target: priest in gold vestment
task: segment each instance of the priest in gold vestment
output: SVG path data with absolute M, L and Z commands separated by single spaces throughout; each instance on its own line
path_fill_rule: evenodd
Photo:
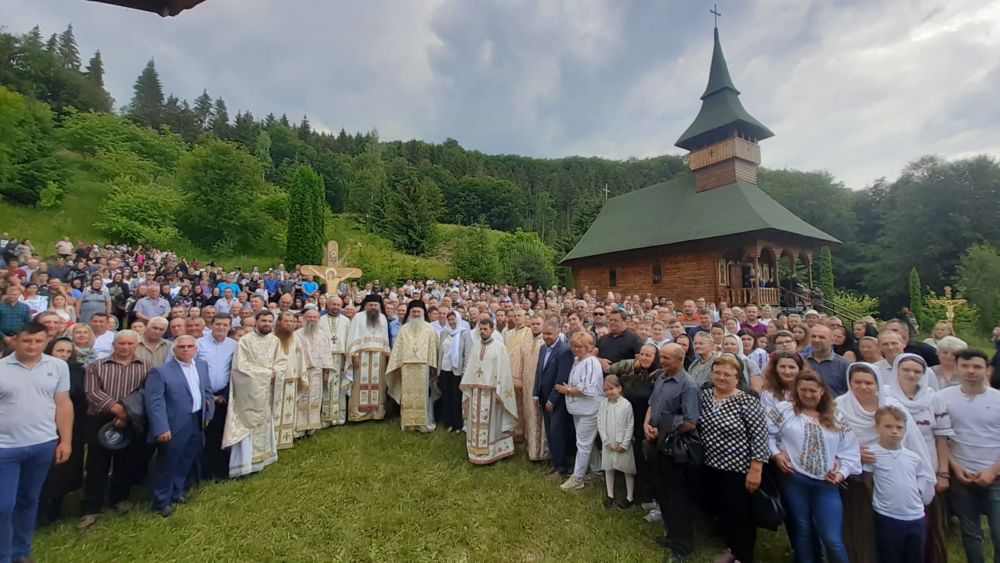
M 527 324 L 526 312 L 519 307 L 513 310 L 510 315 L 510 320 L 512 327 L 504 332 L 504 343 L 508 352 L 511 368 L 511 374 L 515 392 L 515 399 L 517 410 L 517 423 L 514 434 L 515 441 L 521 443 L 524 438 L 524 388 L 522 375 L 524 370 L 522 365 L 523 349 L 526 345 L 530 345 L 531 331 Z M 530 396 L 531 387 L 528 387 Z
M 472 347 L 460 386 L 463 396 L 463 405 L 465 413 L 467 450 L 470 462 L 474 464 L 490 464 L 514 454 L 513 433 L 517 420 L 515 395 L 510 370 L 509 358 L 506 348 L 494 339 L 494 321 L 485 313 L 478 323 L 479 339 Z
M 385 416 L 385 396 L 386 386 L 384 376 L 387 358 L 390 353 L 387 322 L 382 298 L 378 294 L 370 293 L 363 299 L 363 311 L 359 311 L 351 320 L 346 351 L 351 367 L 351 392 L 347 419 L 352 422 L 371 420 L 382 420 Z
M 274 319 L 271 311 L 263 310 L 256 315 L 255 331 L 244 336 L 239 342 L 233 358 L 229 394 L 229 407 L 227 412 L 222 443 L 222 448 L 231 448 L 230 465 L 230 478 L 257 472 L 277 460 L 275 427 L 272 409 L 272 387 L 275 376 L 274 363 L 279 341 L 272 333 Z
M 308 388 L 310 382 L 307 378 L 304 353 L 294 334 L 297 323 L 295 315 L 290 312 L 280 312 L 276 321 L 275 333 L 279 342 L 275 350 L 274 365 L 275 376 L 272 397 L 273 413 L 278 450 L 292 448 L 295 435 L 298 390 Z
M 516 391 L 520 399 L 520 403 L 524 433 L 524 439 L 528 459 L 532 461 L 540 461 L 549 459 L 549 454 L 540 405 L 536 406 L 532 396 L 534 387 L 539 353 L 544 346 L 542 331 L 544 323 L 543 315 L 539 313 L 529 320 L 530 340 L 520 347 L 520 356 L 517 363 L 522 387 L 518 390 L 516 384 L 518 377 L 514 377 Z
M 400 425 L 403 430 L 417 430 L 423 432 L 432 432 L 435 428 L 433 402 L 441 395 L 437 384 L 438 366 L 438 337 L 435 330 L 425 317 L 426 307 L 422 300 L 416 299 L 409 303 L 400 331 L 396 339 L 387 365 L 385 378 L 389 396 L 399 403 L 401 416 Z

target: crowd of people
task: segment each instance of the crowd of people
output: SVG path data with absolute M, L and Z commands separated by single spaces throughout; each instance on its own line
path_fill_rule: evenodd
M 1000 561 L 1000 392 L 990 386 L 993 364 L 939 323 L 924 342 L 905 318 L 880 325 L 870 318 L 850 324 L 812 309 L 789 314 L 771 308 L 685 300 L 678 307 L 667 297 L 426 280 L 385 287 L 377 280 L 328 288 L 293 268 L 227 270 L 154 249 L 59 241 L 51 261 L 38 257 L 29 242 L 3 237 L 0 315 L 0 561 L 30 561 L 32 529 L 63 517 L 67 495 L 82 488 L 79 529 L 94 527 L 106 509 L 129 513 L 134 488 L 149 485 L 154 512 L 169 518 L 200 481 L 240 478 L 262 470 L 302 438 L 328 427 L 396 417 L 402 429 L 430 433 L 439 425 L 465 440 L 469 462 L 488 465 L 518 454 L 538 463 L 567 493 L 603 480 L 605 509 L 640 507 L 666 528 L 661 542 L 674 562 L 693 557 L 695 511 L 708 513 L 729 548 L 718 560 L 753 562 L 757 527 L 784 525 L 797 561 L 946 561 L 945 537 L 950 515 L 957 516 L 968 562 L 984 561 L 980 516 L 987 515 L 995 559 Z

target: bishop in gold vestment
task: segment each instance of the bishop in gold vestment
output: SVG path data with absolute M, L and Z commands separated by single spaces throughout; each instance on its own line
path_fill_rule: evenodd
M 386 370 L 386 382 L 388 394 L 400 404 L 402 430 L 413 429 L 425 432 L 433 431 L 436 426 L 434 421 L 433 402 L 441 394 L 437 384 L 438 352 L 438 336 L 431 324 L 427 322 L 424 315 L 426 310 L 423 301 L 413 300 L 408 306 L 403 325 L 393 347 Z

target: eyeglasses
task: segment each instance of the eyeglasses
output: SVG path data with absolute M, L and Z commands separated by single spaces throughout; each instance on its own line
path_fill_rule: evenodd
M 605 313 L 603 312 L 594 312 L 593 315 L 596 316 L 605 316 Z

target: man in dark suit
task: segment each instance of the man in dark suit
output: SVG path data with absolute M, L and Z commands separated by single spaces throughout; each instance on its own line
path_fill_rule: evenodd
M 572 420 L 566 409 L 563 395 L 555 391 L 555 385 L 567 383 L 573 363 L 573 356 L 569 347 L 560 337 L 560 324 L 555 321 L 549 321 L 544 325 L 542 334 L 545 347 L 539 352 L 533 397 L 536 406 L 542 410 L 543 421 L 550 452 L 551 468 L 549 473 L 557 473 L 564 477 L 569 475 L 569 466 L 567 462 L 567 445 L 571 442 Z
M 172 358 L 151 372 L 146 382 L 144 395 L 149 427 L 148 441 L 158 445 L 158 461 L 153 478 L 153 509 L 165 518 L 174 513 L 173 503 L 183 504 L 186 480 L 201 452 L 203 436 L 202 430 L 214 414 L 214 403 L 207 363 L 197 358 L 197 341 L 189 335 L 181 335 L 175 341 Z

